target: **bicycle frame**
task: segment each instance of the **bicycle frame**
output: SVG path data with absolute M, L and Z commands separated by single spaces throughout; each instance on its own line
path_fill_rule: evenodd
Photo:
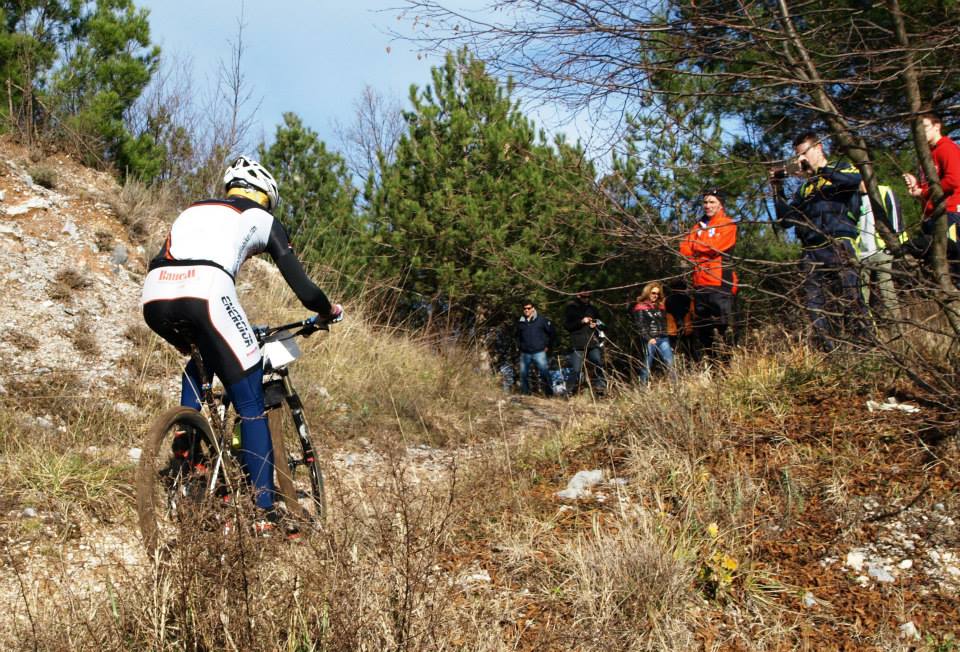
M 191 358 L 196 367 L 201 383 L 198 393 L 202 408 L 206 408 L 206 416 L 214 435 L 212 444 L 216 452 L 216 456 L 206 493 L 211 496 L 216 492 L 225 453 L 233 456 L 233 446 L 227 446 L 227 433 L 233 430 L 227 428 L 227 413 L 230 403 L 225 390 L 221 393 L 214 392 L 212 376 L 207 373 L 198 348 L 193 344 L 190 351 Z M 312 443 L 306 433 L 306 420 L 303 413 L 303 405 L 289 377 L 289 370 L 284 365 L 277 368 L 271 368 L 266 372 L 279 378 L 264 378 L 265 414 L 281 406 L 284 400 L 290 406 L 291 412 L 304 453 L 307 462 L 312 463 L 316 456 Z M 314 317 L 276 327 L 253 327 L 254 333 L 260 348 L 281 333 L 296 329 L 289 337 L 307 336 L 317 330 L 329 330 L 329 326 Z M 278 382 L 282 386 L 282 395 L 278 401 L 268 401 L 269 387 Z M 231 426 L 236 427 L 241 420 L 240 415 L 235 415 Z M 275 459 L 274 464 L 280 463 Z

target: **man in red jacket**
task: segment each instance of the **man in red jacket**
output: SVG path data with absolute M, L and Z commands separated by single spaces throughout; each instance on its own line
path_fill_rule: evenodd
M 925 113 L 920 116 L 926 139 L 930 147 L 934 164 L 945 199 L 945 210 L 947 214 L 948 235 L 947 254 L 954 283 L 960 287 L 960 245 L 957 232 L 960 227 L 960 147 L 950 138 L 942 134 L 942 124 L 940 119 L 935 113 Z M 921 226 L 921 237 L 913 239 L 913 246 L 928 252 L 935 222 L 931 219 L 935 208 L 931 197 L 929 181 L 908 173 L 903 175 L 909 194 L 920 200 L 923 204 L 924 216 Z
M 734 298 L 738 288 L 738 279 L 732 264 L 731 253 L 736 243 L 737 227 L 731 218 L 726 215 L 723 204 L 724 198 L 720 190 L 712 189 L 703 193 L 703 204 L 704 214 L 680 244 L 680 253 L 693 263 L 693 284 L 695 296 L 695 314 L 694 329 L 703 352 L 709 351 L 714 343 L 714 331 L 720 337 L 733 335 Z

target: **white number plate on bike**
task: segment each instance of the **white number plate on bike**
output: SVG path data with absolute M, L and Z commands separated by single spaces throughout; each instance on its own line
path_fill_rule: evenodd
M 265 368 L 279 368 L 285 366 L 300 357 L 301 352 L 296 342 L 287 331 L 282 331 L 276 335 L 277 339 L 271 341 L 264 344 L 262 350 Z

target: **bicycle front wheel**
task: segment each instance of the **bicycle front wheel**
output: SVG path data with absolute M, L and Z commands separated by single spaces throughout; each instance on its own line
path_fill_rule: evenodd
M 318 526 L 326 519 L 326 500 L 324 478 L 297 395 L 293 394 L 278 406 L 269 411 L 269 421 L 275 461 L 275 478 L 277 491 L 290 514 Z
M 177 407 L 168 410 L 154 421 L 146 437 L 140 459 L 137 480 L 137 508 L 139 525 L 145 546 L 152 554 L 160 547 L 168 547 L 179 535 L 185 526 L 197 525 L 201 519 L 209 519 L 210 512 L 200 507 L 217 502 L 206 500 L 214 497 L 221 502 L 227 492 L 224 471 L 220 465 L 224 459 L 219 453 L 209 422 L 202 414 L 191 408 Z

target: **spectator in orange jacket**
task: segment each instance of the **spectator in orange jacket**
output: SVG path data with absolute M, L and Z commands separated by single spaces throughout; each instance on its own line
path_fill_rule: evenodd
M 680 244 L 680 253 L 693 263 L 693 278 L 695 313 L 694 329 L 702 352 L 709 352 L 713 346 L 715 337 L 733 336 L 733 325 L 734 298 L 738 289 L 738 279 L 732 264 L 731 253 L 736 243 L 737 226 L 724 210 L 724 196 L 719 190 L 711 189 L 703 193 L 703 204 L 704 214 Z

